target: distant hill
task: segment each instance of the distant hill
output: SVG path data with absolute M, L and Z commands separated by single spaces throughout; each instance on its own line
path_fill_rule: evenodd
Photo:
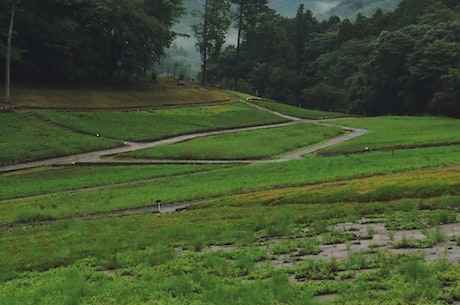
M 290 17 L 294 17 L 300 5 L 303 4 L 306 9 L 311 10 L 318 20 L 328 19 L 330 16 L 335 15 L 343 19 L 346 18 L 353 19 L 359 13 L 370 17 L 379 7 L 385 12 L 394 10 L 402 0 L 268 0 L 269 6 L 283 16 Z M 157 69 L 159 73 L 170 73 L 173 68 L 171 68 L 181 62 L 182 69 L 187 76 L 194 77 L 200 68 L 200 58 L 195 48 L 195 39 L 192 37 L 188 38 L 178 37 L 175 41 L 172 48 L 167 52 L 168 56 L 162 60 Z M 174 28 L 175 32 L 186 34 L 192 36 L 191 26 L 200 22 L 200 13 L 203 9 L 204 4 L 204 0 L 184 0 L 185 13 L 178 24 Z
M 288 17 L 295 17 L 298 7 L 302 4 L 304 4 L 305 9 L 308 9 L 312 11 L 314 15 L 319 16 L 325 15 L 330 10 L 340 4 L 341 0 L 269 0 L 268 2 L 270 7 L 279 13 L 280 15 Z
M 370 16 L 379 8 L 386 12 L 395 10 L 401 1 L 402 0 L 342 0 L 339 4 L 327 11 L 326 14 L 328 16 L 336 15 L 342 18 L 347 18 L 352 19 L 359 13 L 366 16 Z
M 305 8 L 310 10 L 320 19 L 329 17 L 332 15 L 336 15 L 342 18 L 354 18 L 359 13 L 369 16 L 371 15 L 379 8 L 385 11 L 391 11 L 395 9 L 401 0 L 268 0 L 269 6 L 283 16 L 292 17 L 296 14 L 298 8 L 302 3 Z M 192 12 L 202 10 L 204 1 L 202 0 L 184 0 L 184 6 L 187 13 L 183 19 L 184 21 L 196 19 L 191 14 Z

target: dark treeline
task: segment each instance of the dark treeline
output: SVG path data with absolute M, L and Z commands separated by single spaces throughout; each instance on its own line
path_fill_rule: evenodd
M 164 48 L 169 46 L 174 36 L 171 27 L 182 12 L 182 0 L 0 0 L 0 58 L 5 58 L 7 27 L 10 21 L 12 3 L 17 3 L 14 21 L 13 46 L 12 58 L 13 62 L 12 75 L 14 79 L 47 81 L 89 79 L 124 79 L 150 73 L 153 65 L 164 53 Z M 4 70 L 4 60 L 1 60 L 0 67 Z
M 222 49 L 218 56 L 208 60 L 207 82 L 225 87 L 238 89 L 288 103 L 308 108 L 368 115 L 391 114 L 427 114 L 460 116 L 460 2 L 456 0 L 403 0 L 394 12 L 384 14 L 380 9 L 371 18 L 360 15 L 353 21 L 332 16 L 329 20 L 320 22 L 307 10 L 300 6 L 295 18 L 283 18 L 266 6 L 247 16 L 248 27 L 243 25 L 241 41 Z M 235 1 L 239 3 L 248 2 L 243 0 Z
M 301 6 L 294 18 L 284 18 L 268 7 L 267 0 L 202 0 L 203 9 L 202 22 L 193 26 L 198 48 L 204 63 L 200 79 L 205 83 L 248 92 L 307 108 L 371 115 L 384 114 L 427 114 L 460 116 L 460 4 L 458 0 L 403 0 L 395 11 L 390 13 L 377 12 L 370 17 L 359 15 L 352 21 L 334 16 L 325 21 L 318 21 L 310 11 Z M 12 79 L 17 80 L 48 81 L 144 78 L 152 74 L 155 62 L 164 55 L 165 48 L 169 46 L 175 34 L 170 28 L 183 12 L 181 0 L 0 0 L 0 69 L 5 70 L 6 43 L 12 4 L 17 2 L 13 34 Z M 228 44 L 230 30 L 235 41 Z

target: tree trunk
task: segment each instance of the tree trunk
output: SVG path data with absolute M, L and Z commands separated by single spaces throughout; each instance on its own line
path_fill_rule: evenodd
M 208 40 L 207 42 L 208 12 L 208 1 L 210 0 L 206 0 L 205 3 L 204 12 L 203 33 L 203 44 L 202 48 L 203 50 L 202 67 L 201 84 L 205 85 L 206 81 L 207 59 L 208 55 L 207 52 L 207 48 Z
M 5 101 L 7 104 L 11 104 L 11 93 L 10 89 L 11 81 L 11 56 L 13 27 L 14 21 L 14 17 L 15 9 L 17 1 L 15 0 L 12 5 L 10 22 L 8 34 L 7 45 L 6 57 L 5 74 Z
M 239 20 L 237 38 L 236 57 L 236 73 L 234 81 L 234 89 L 237 91 L 240 72 L 240 55 L 241 39 L 243 23 L 243 14 L 242 9 L 240 6 Z

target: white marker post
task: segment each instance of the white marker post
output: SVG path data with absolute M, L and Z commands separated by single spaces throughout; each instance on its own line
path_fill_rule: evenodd
M 161 214 L 161 200 L 156 200 L 156 201 L 158 208 L 158 213 Z

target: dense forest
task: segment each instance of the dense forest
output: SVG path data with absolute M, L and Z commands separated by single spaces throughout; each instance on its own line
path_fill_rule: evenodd
M 369 115 L 388 114 L 427 114 L 460 116 L 460 4 L 458 0 L 403 0 L 393 12 L 379 10 L 369 16 L 359 14 L 353 19 L 343 19 L 333 16 L 325 20 L 318 20 L 311 11 L 300 4 L 295 17 L 284 17 L 271 8 L 267 0 L 202 0 L 201 5 L 202 13 L 196 16 L 198 22 L 192 27 L 203 65 L 199 78 L 204 83 L 225 88 L 232 88 L 308 108 Z M 154 66 L 177 34 L 171 28 L 184 11 L 181 0 L 36 0 L 32 1 L 0 0 L 0 57 L 4 59 L 12 3 L 17 2 L 13 35 L 12 76 L 14 80 L 45 80 L 131 79 L 151 77 Z M 349 7 L 366 1 L 347 1 Z M 3 59 L 0 68 L 5 69 Z
M 175 35 L 171 28 L 183 11 L 182 0 L 35 0 L 31 1 L 19 0 L 0 0 L 0 56 L 4 59 L 12 6 L 16 3 L 14 23 L 12 58 L 13 62 L 12 77 L 16 79 L 57 81 L 58 80 L 130 78 L 150 73 L 154 64 L 164 53 L 165 47 L 169 46 Z M 0 67 L 4 69 L 4 60 L 1 60 Z
M 460 3 L 456 0 L 403 0 L 395 11 L 387 14 L 378 9 L 370 18 L 359 14 L 353 22 L 333 16 L 325 21 L 318 21 L 311 12 L 300 6 L 295 18 L 285 18 L 268 8 L 246 13 L 251 25 L 244 26 L 239 48 L 237 43 L 223 48 L 217 58 L 208 64 L 207 82 L 224 87 L 232 87 L 278 100 L 308 108 L 374 115 L 381 114 L 427 114 L 460 116 Z

